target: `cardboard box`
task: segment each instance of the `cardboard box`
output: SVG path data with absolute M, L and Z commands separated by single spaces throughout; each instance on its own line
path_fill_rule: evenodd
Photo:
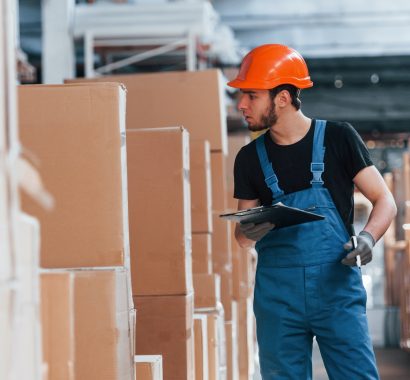
M 208 380 L 209 376 L 208 371 L 208 344 L 207 321 L 207 314 L 194 314 L 194 324 L 195 346 L 195 380 Z
M 162 357 L 161 355 L 135 355 L 134 359 L 135 357 L 136 380 L 163 380 L 163 376 Z
M 218 320 L 218 316 L 216 313 L 208 314 L 207 324 L 208 328 L 208 356 L 209 380 L 219 380 L 219 369 L 220 365 L 218 347 L 220 345 L 220 341 L 218 333 L 218 326 L 217 328 Z
M 124 379 L 132 379 L 134 375 L 134 357 L 131 351 L 133 337 L 130 336 L 131 322 L 129 318 L 128 299 L 126 289 L 127 284 L 126 271 L 122 269 L 74 271 L 74 283 L 75 353 L 75 380 L 97 379 L 101 380 Z
M 134 302 L 136 306 L 137 312 L 136 347 L 136 355 L 146 354 L 150 355 L 161 354 L 163 358 L 163 362 L 164 380 L 191 380 L 195 377 L 194 354 L 193 313 L 193 293 L 185 296 L 138 296 L 134 297 Z
M 196 139 L 209 140 L 211 149 L 221 151 L 227 154 L 227 133 L 224 94 L 225 83 L 219 70 L 213 69 L 193 72 L 182 71 L 146 74 L 105 76 L 98 78 L 88 79 L 88 81 L 113 81 L 123 83 L 127 89 L 127 128 L 153 128 L 176 125 L 182 125 L 189 130 L 192 137 Z
M 235 380 L 239 379 L 238 344 L 237 327 L 238 323 L 237 317 L 230 321 L 225 323 L 226 347 L 227 355 L 227 379 Z
M 211 171 L 212 179 L 211 177 L 212 187 L 212 208 L 214 212 L 223 213 L 227 210 L 227 189 L 226 166 L 226 158 L 223 152 L 217 152 L 211 151 Z
M 191 181 L 192 207 L 192 233 L 212 233 L 212 191 L 211 180 L 210 157 L 210 147 L 208 141 L 191 139 L 190 143 L 191 167 L 190 175 Z
M 212 274 L 212 238 L 211 234 L 192 234 L 192 269 L 194 274 Z
M 74 338 L 75 332 L 74 325 L 74 277 L 73 273 L 67 272 L 56 272 L 54 273 L 43 273 L 41 276 L 41 298 L 40 300 L 41 306 L 42 338 L 43 356 L 43 360 L 46 364 L 48 372 L 48 380 L 75 380 L 74 363 L 74 355 L 75 345 Z
M 224 326 L 225 326 L 226 345 L 227 355 L 227 378 L 231 380 L 233 380 L 234 377 L 233 372 L 233 340 L 232 321 L 228 321 L 230 322 L 225 322 Z
M 38 218 L 41 225 L 41 266 L 47 268 L 63 268 L 86 267 L 119 266 L 125 265 L 129 255 L 128 250 L 127 197 L 125 150 L 124 140 L 121 136 L 125 129 L 125 91 L 120 85 L 111 83 L 97 84 L 19 86 L 19 109 L 20 133 L 22 144 L 35 159 L 45 186 L 55 198 L 55 208 L 50 212 L 45 210 L 26 195 L 22 193 L 22 207 L 25 212 Z
M 219 307 L 221 300 L 221 284 L 220 275 L 216 274 L 196 274 L 193 276 L 194 290 L 194 302 L 195 310 L 206 309 L 216 309 Z
M 224 272 L 220 274 L 221 278 L 221 301 L 224 309 L 224 313 L 225 321 L 231 321 L 232 319 L 232 303 L 233 299 L 232 292 L 232 273 L 230 272 Z
M 240 299 L 237 304 L 238 310 L 238 336 L 239 358 L 239 365 L 240 379 L 248 379 L 253 376 L 255 370 L 254 361 L 255 354 L 254 353 L 255 342 L 254 333 L 255 324 L 252 306 L 252 298 Z
M 212 250 L 213 272 L 217 273 L 230 272 L 232 271 L 232 263 L 231 240 L 231 224 L 219 217 L 219 213 L 213 213 L 213 223 L 214 231 L 212 235 Z
M 191 225 L 191 210 L 189 176 L 189 135 L 185 129 L 179 127 L 169 128 L 138 130 L 127 130 L 129 198 L 129 208 L 132 280 L 133 295 L 184 295 L 192 292 Z
M 224 318 L 223 309 L 221 309 L 207 313 L 208 321 L 207 319 L 208 327 L 208 340 L 209 374 L 209 378 L 210 380 L 226 378 L 226 344 L 224 322 Z

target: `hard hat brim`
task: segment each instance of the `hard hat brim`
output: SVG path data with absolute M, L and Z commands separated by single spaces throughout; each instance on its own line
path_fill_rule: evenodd
M 227 85 L 234 88 L 243 89 L 253 89 L 268 90 L 276 87 L 280 85 L 289 84 L 302 89 L 313 87 L 313 83 L 310 79 L 310 77 L 308 77 L 301 79 L 289 77 L 290 78 L 282 78 L 277 80 L 266 82 L 268 81 L 259 81 L 243 80 L 235 79 L 227 83 Z

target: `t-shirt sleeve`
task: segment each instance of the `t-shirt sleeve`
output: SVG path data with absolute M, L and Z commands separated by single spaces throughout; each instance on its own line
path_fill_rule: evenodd
M 238 153 L 235 160 L 234 167 L 234 198 L 239 199 L 251 200 L 258 199 L 258 194 L 251 182 L 249 173 L 250 167 L 249 162 L 250 162 L 247 151 L 244 146 Z
M 343 157 L 345 161 L 345 168 L 349 177 L 349 178 L 353 179 L 360 171 L 366 167 L 373 165 L 368 149 L 364 142 L 356 130 L 347 122 L 344 129 L 344 136 L 345 144 L 343 144 Z

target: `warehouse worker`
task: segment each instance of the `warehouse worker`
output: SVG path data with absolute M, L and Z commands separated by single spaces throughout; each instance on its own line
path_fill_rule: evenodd
M 241 149 L 236 158 L 234 171 L 235 183 L 234 197 L 238 199 L 238 210 L 280 202 L 289 206 L 311 210 L 326 217 L 324 220 L 276 229 L 270 223 L 237 225 L 235 233 L 238 243 L 243 247 L 255 246 L 258 253 L 258 263 L 255 283 L 254 302 L 262 379 L 304 380 L 312 378 L 312 338 L 316 337 L 326 369 L 331 380 L 379 379 L 366 316 L 366 295 L 356 257 L 360 257 L 362 265 L 371 262 L 373 245 L 385 232 L 397 212 L 395 203 L 380 174 L 372 164 L 367 148 L 355 130 L 348 123 L 309 119 L 301 112 L 300 90 L 313 86 L 305 61 L 299 53 L 289 47 L 273 44 L 256 47 L 243 60 L 237 78 L 227 84 L 241 90 L 241 96 L 238 106 L 252 132 L 268 128 L 267 132 Z M 353 251 L 351 241 L 353 217 L 353 192 L 354 184 L 374 206 L 363 231 L 357 235 L 357 246 Z

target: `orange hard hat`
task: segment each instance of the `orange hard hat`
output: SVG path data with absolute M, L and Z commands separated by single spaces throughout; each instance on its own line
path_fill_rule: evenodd
M 287 84 L 291 84 L 298 88 L 308 88 L 314 86 L 310 78 L 307 66 L 302 56 L 295 50 L 286 46 L 278 44 L 267 44 L 254 48 L 243 59 L 237 78 L 227 83 L 231 87 L 245 89 L 271 89 L 280 85 Z

